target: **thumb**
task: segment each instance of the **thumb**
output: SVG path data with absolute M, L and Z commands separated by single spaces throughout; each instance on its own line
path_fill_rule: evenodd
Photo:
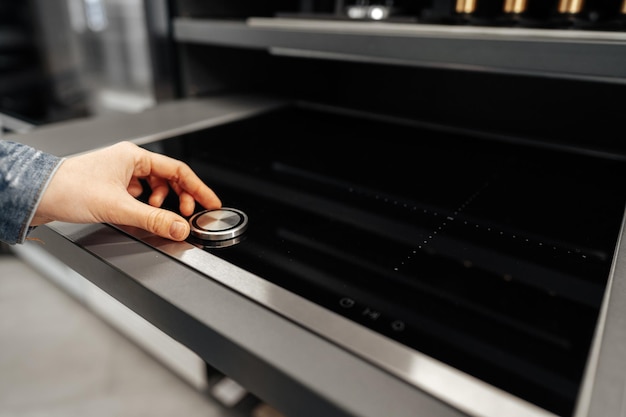
M 134 199 L 132 199 L 132 204 L 129 204 L 129 209 L 123 215 L 123 220 L 122 224 L 138 227 L 165 238 L 177 241 L 182 241 L 189 235 L 190 229 L 188 222 L 181 216 L 171 211 L 151 206 Z

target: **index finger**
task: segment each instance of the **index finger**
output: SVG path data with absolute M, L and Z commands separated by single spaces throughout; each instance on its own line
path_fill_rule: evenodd
M 206 209 L 215 209 L 221 207 L 221 201 L 214 191 L 203 182 L 187 164 L 181 161 L 161 154 L 155 153 L 143 149 L 135 165 L 135 175 L 144 177 L 150 175 L 162 178 L 176 185 L 191 196 Z

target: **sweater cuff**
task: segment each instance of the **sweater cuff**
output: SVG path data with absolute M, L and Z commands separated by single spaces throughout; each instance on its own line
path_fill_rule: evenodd
M 31 230 L 30 225 L 46 188 L 64 159 L 38 150 L 23 144 L 4 141 L 0 141 L 0 209 L 2 213 L 0 217 L 0 240 L 10 244 L 23 243 Z

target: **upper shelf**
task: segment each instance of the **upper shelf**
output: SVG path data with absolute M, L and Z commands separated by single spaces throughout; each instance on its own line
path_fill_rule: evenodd
M 334 21 L 286 18 L 250 18 L 245 21 L 231 21 L 177 17 L 174 21 L 174 36 L 177 41 L 202 43 L 225 46 L 266 49 L 275 54 L 327 59 L 359 61 L 400 65 L 422 66 L 544 76 L 618 83 L 626 83 L 626 32 L 486 27 L 404 23 Z

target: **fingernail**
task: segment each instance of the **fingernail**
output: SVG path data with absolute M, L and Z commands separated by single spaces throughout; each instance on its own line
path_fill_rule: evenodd
M 177 240 L 181 240 L 185 238 L 185 236 L 187 229 L 185 224 L 179 221 L 176 221 L 171 224 L 169 232 L 171 237 Z

